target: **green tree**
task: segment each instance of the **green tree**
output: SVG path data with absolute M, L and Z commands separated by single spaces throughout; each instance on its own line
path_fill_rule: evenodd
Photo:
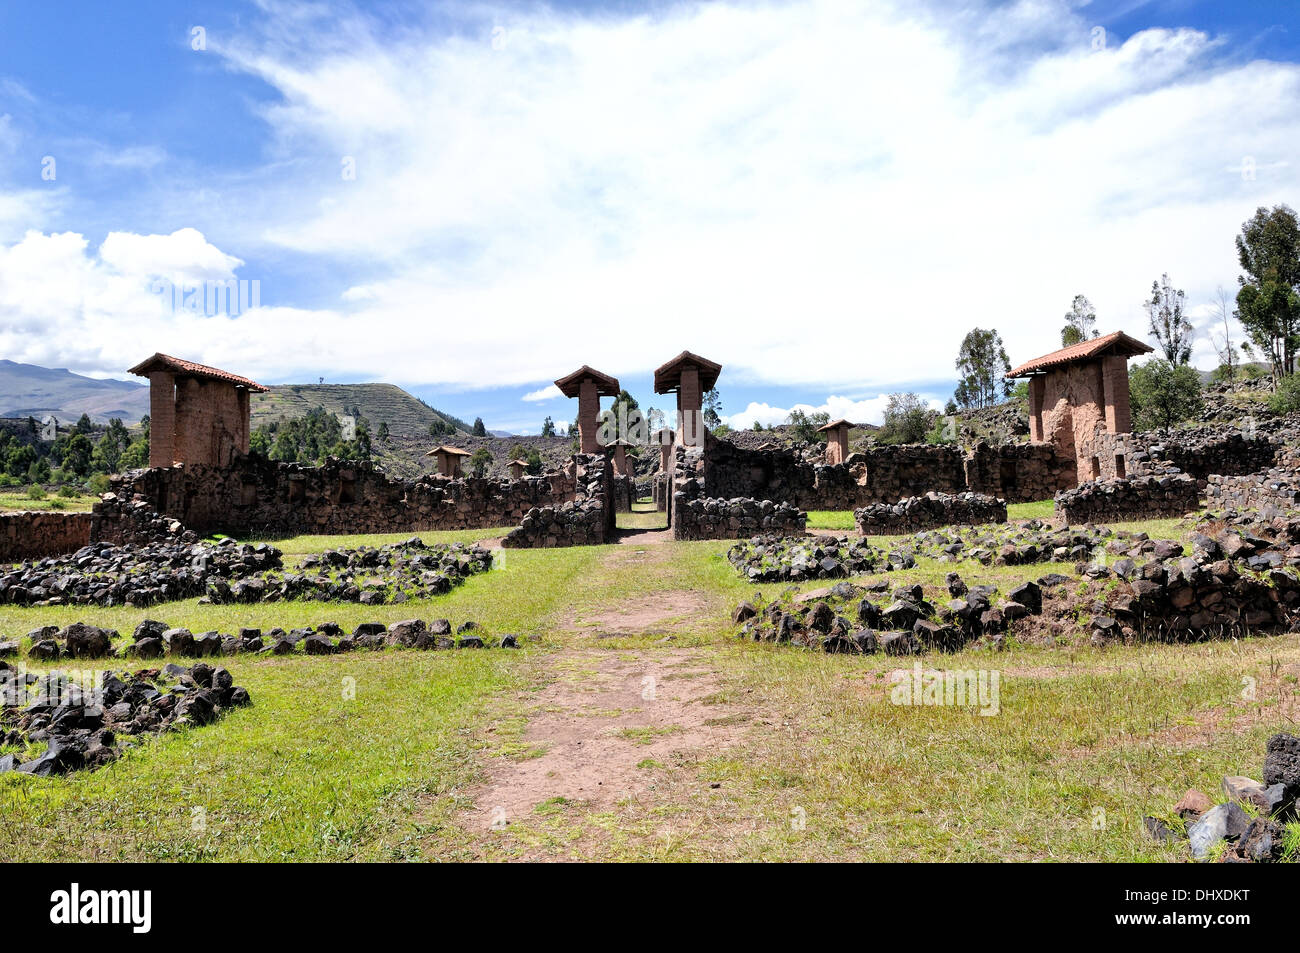
M 556 430 L 554 422 L 551 416 L 547 415 L 544 419 L 541 430 L 541 435 L 544 437 L 554 437 L 556 434 Z
M 389 442 L 390 436 L 390 432 L 389 427 L 386 421 L 381 421 L 376 431 L 376 435 L 380 441 L 385 443 Z
M 878 442 L 885 444 L 903 444 L 920 443 L 924 441 L 931 426 L 931 419 L 934 415 L 916 393 L 896 393 L 890 395 L 884 415 L 883 425 L 877 436 Z
M 719 427 L 722 423 L 720 414 L 721 408 L 720 394 L 715 386 L 703 393 L 703 401 L 702 416 L 705 427 L 711 431 Z
M 828 412 L 817 412 L 807 413 L 797 408 L 792 409 L 785 423 L 796 440 L 807 442 L 826 442 L 826 434 L 819 432 L 819 428 L 830 422 L 830 417 Z
M 1066 323 L 1061 332 L 1062 346 L 1069 346 L 1098 336 L 1095 326 L 1097 318 L 1094 307 L 1086 296 L 1081 294 L 1074 297 L 1070 311 L 1065 314 Z
M 1202 406 L 1201 385 L 1199 376 L 1195 370 L 1186 364 L 1174 364 L 1166 360 L 1157 358 L 1132 368 L 1129 375 L 1131 404 L 1136 430 L 1147 430 L 1173 426 L 1200 413 Z
M 1011 368 L 1002 340 L 996 330 L 985 330 L 977 327 L 968 332 L 961 344 L 956 366 L 961 375 L 954 397 L 965 408 L 982 408 L 992 405 L 1009 394 L 1011 384 L 1004 378 Z
M 470 459 L 470 463 L 472 475 L 476 478 L 483 478 L 491 465 L 494 458 L 491 452 L 485 447 L 480 447 L 475 450 Z
M 1238 279 L 1240 287 L 1237 297 L 1237 316 L 1252 341 L 1269 356 L 1276 383 L 1282 376 L 1294 373 L 1297 348 L 1300 344 L 1300 223 L 1292 209 L 1283 204 L 1269 210 L 1258 208 L 1254 216 L 1243 224 L 1241 233 L 1235 240 L 1240 264 L 1245 273 Z
M 472 435 L 482 437 L 487 435 L 486 429 L 483 421 L 481 417 L 476 417 L 472 430 Z
M 1149 320 L 1149 333 L 1168 362 L 1175 365 L 1186 364 L 1190 361 L 1194 331 L 1192 324 L 1184 314 L 1184 291 L 1172 288 L 1167 272 L 1159 281 L 1153 281 L 1150 299 L 1146 303 Z
M 88 414 L 83 413 L 73 428 L 78 434 L 87 435 L 95 431 L 95 427 Z

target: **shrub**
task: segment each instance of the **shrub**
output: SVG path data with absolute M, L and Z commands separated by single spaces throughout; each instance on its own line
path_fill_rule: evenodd
M 1199 414 L 1202 408 L 1201 385 L 1198 373 L 1188 365 L 1173 365 L 1162 359 L 1154 359 L 1130 369 L 1130 393 L 1135 429 L 1144 430 L 1171 426 Z
M 89 489 L 95 494 L 102 494 L 108 492 L 111 487 L 111 482 L 109 477 L 104 474 L 96 474 L 91 476 L 88 482 Z
M 1268 400 L 1269 408 L 1276 414 L 1286 414 L 1300 410 L 1300 374 L 1294 374 L 1282 378 L 1275 391 Z
M 58 488 L 58 496 L 64 498 L 72 498 L 77 496 L 77 490 L 72 484 L 64 483 Z
M 43 487 L 38 484 L 33 484 L 28 488 L 27 497 L 32 500 L 41 500 L 46 497 L 46 493 Z

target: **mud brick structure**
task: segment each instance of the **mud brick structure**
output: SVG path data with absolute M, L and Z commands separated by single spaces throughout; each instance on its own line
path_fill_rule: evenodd
M 446 478 L 457 479 L 461 477 L 461 462 L 473 454 L 463 449 L 447 445 L 440 445 L 427 452 L 425 456 L 434 456 L 438 475 Z
M 528 465 L 526 461 L 516 459 L 511 461 L 507 464 L 512 479 L 517 481 L 523 478 L 526 469 Z
M 250 392 L 267 392 L 266 387 L 246 378 L 215 368 L 157 353 L 130 369 L 130 373 L 148 378 L 150 385 L 150 467 L 171 467 L 175 462 L 210 466 L 227 466 L 238 455 L 248 454 L 250 434 Z
M 833 465 L 846 462 L 849 456 L 849 430 L 853 426 L 848 420 L 838 419 L 828 423 L 817 430 L 827 434 L 827 448 L 825 452 L 824 461 L 826 465 Z
M 1099 479 L 1123 478 L 1127 473 L 1124 455 L 1104 454 L 1097 438 L 1098 433 L 1121 434 L 1131 430 L 1127 361 L 1130 357 L 1151 352 L 1153 348 L 1119 331 L 1055 351 L 1027 362 L 1012 370 L 1008 378 L 1029 378 L 1029 417 L 1031 442 L 1049 442 L 1055 446 L 1059 456 L 1076 459 L 1076 483 Z
M 856 510 L 854 516 L 859 532 L 865 535 L 900 535 L 952 525 L 978 525 L 992 523 L 1004 523 L 1008 520 L 1005 500 L 977 493 L 944 494 L 931 492 L 921 496 L 904 499 L 894 503 L 878 503 Z
M 1085 482 L 1078 487 L 1058 494 L 1055 499 L 1055 516 L 1066 525 L 1077 526 L 1092 523 L 1180 516 L 1199 509 L 1199 492 L 1196 480 L 1185 474 L 1164 475 Z
M 1270 469 L 1266 471 L 1243 476 L 1210 475 L 1207 480 L 1206 493 L 1207 507 L 1213 509 L 1258 510 L 1266 512 L 1300 512 L 1300 474 L 1293 470 Z
M 651 489 L 651 495 L 658 511 L 667 511 L 670 503 L 670 480 L 673 467 L 673 448 L 675 440 L 675 432 L 669 428 L 662 428 L 654 433 L 651 438 L 651 445 L 658 448 L 660 456 L 659 461 L 659 470 L 654 474 Z
M 600 452 L 601 446 L 597 439 L 600 410 L 599 401 L 602 396 L 617 397 L 620 392 L 620 386 L 617 379 L 584 365 L 576 371 L 553 382 L 565 397 L 579 399 L 578 423 L 580 453 L 591 454 Z

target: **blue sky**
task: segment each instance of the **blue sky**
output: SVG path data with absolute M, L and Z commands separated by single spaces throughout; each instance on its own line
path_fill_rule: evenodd
M 874 420 L 891 390 L 948 398 L 961 336 L 974 325 L 999 329 L 1014 363 L 1051 349 L 1073 295 L 1088 294 L 1103 328 L 1145 335 L 1142 299 L 1163 271 L 1184 289 L 1201 332 L 1195 363 L 1213 366 L 1214 293 L 1236 283 L 1232 236 L 1257 205 L 1300 202 L 1300 5 L 1292 3 L 1066 2 L 515 4 L 260 2 L 138 2 L 9 4 L 0 9 L 0 352 L 11 359 L 112 376 L 155 349 L 226 367 L 269 382 L 389 380 L 444 409 L 506 431 L 535 432 L 545 414 L 570 421 L 575 409 L 546 385 L 584 362 L 615 375 L 647 405 L 653 367 L 687 348 L 723 363 L 722 407 L 734 424 L 779 420 L 796 404 Z M 232 280 L 258 281 L 261 307 L 236 314 L 196 314 L 170 308 L 158 284 Z

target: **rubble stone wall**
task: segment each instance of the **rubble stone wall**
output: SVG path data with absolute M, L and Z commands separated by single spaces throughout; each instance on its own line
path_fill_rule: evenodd
M 1244 476 L 1209 475 L 1206 491 L 1207 506 L 1214 509 L 1249 509 L 1291 511 L 1300 510 L 1300 472 L 1278 469 L 1269 470 Z
M 468 529 L 516 525 L 534 507 L 557 506 L 575 499 L 577 482 L 571 470 L 518 480 L 450 479 L 427 475 L 415 481 L 394 481 L 368 463 L 332 460 L 321 466 L 271 462 L 258 457 L 239 457 L 230 468 L 184 465 L 139 471 L 114 479 L 114 489 L 122 498 L 141 497 L 160 513 L 173 517 L 198 533 L 221 532 L 236 534 L 347 534 Z
M 1184 474 L 1166 474 L 1123 479 L 1088 481 L 1076 488 L 1056 494 L 1055 515 L 1067 525 L 1074 526 L 1124 520 L 1180 516 L 1199 509 L 1199 492 L 1196 480 Z
M 1007 519 L 1006 501 L 987 495 L 968 492 L 957 494 L 930 493 L 923 496 L 907 498 L 894 503 L 878 503 L 856 510 L 854 516 L 859 532 L 865 535 L 900 535 L 952 525 L 979 525 L 991 523 L 1005 523 Z
M 32 511 L 0 514 L 0 562 L 16 562 L 26 559 L 74 552 L 90 543 L 95 520 L 94 514 L 87 512 L 66 513 L 62 512 Z

